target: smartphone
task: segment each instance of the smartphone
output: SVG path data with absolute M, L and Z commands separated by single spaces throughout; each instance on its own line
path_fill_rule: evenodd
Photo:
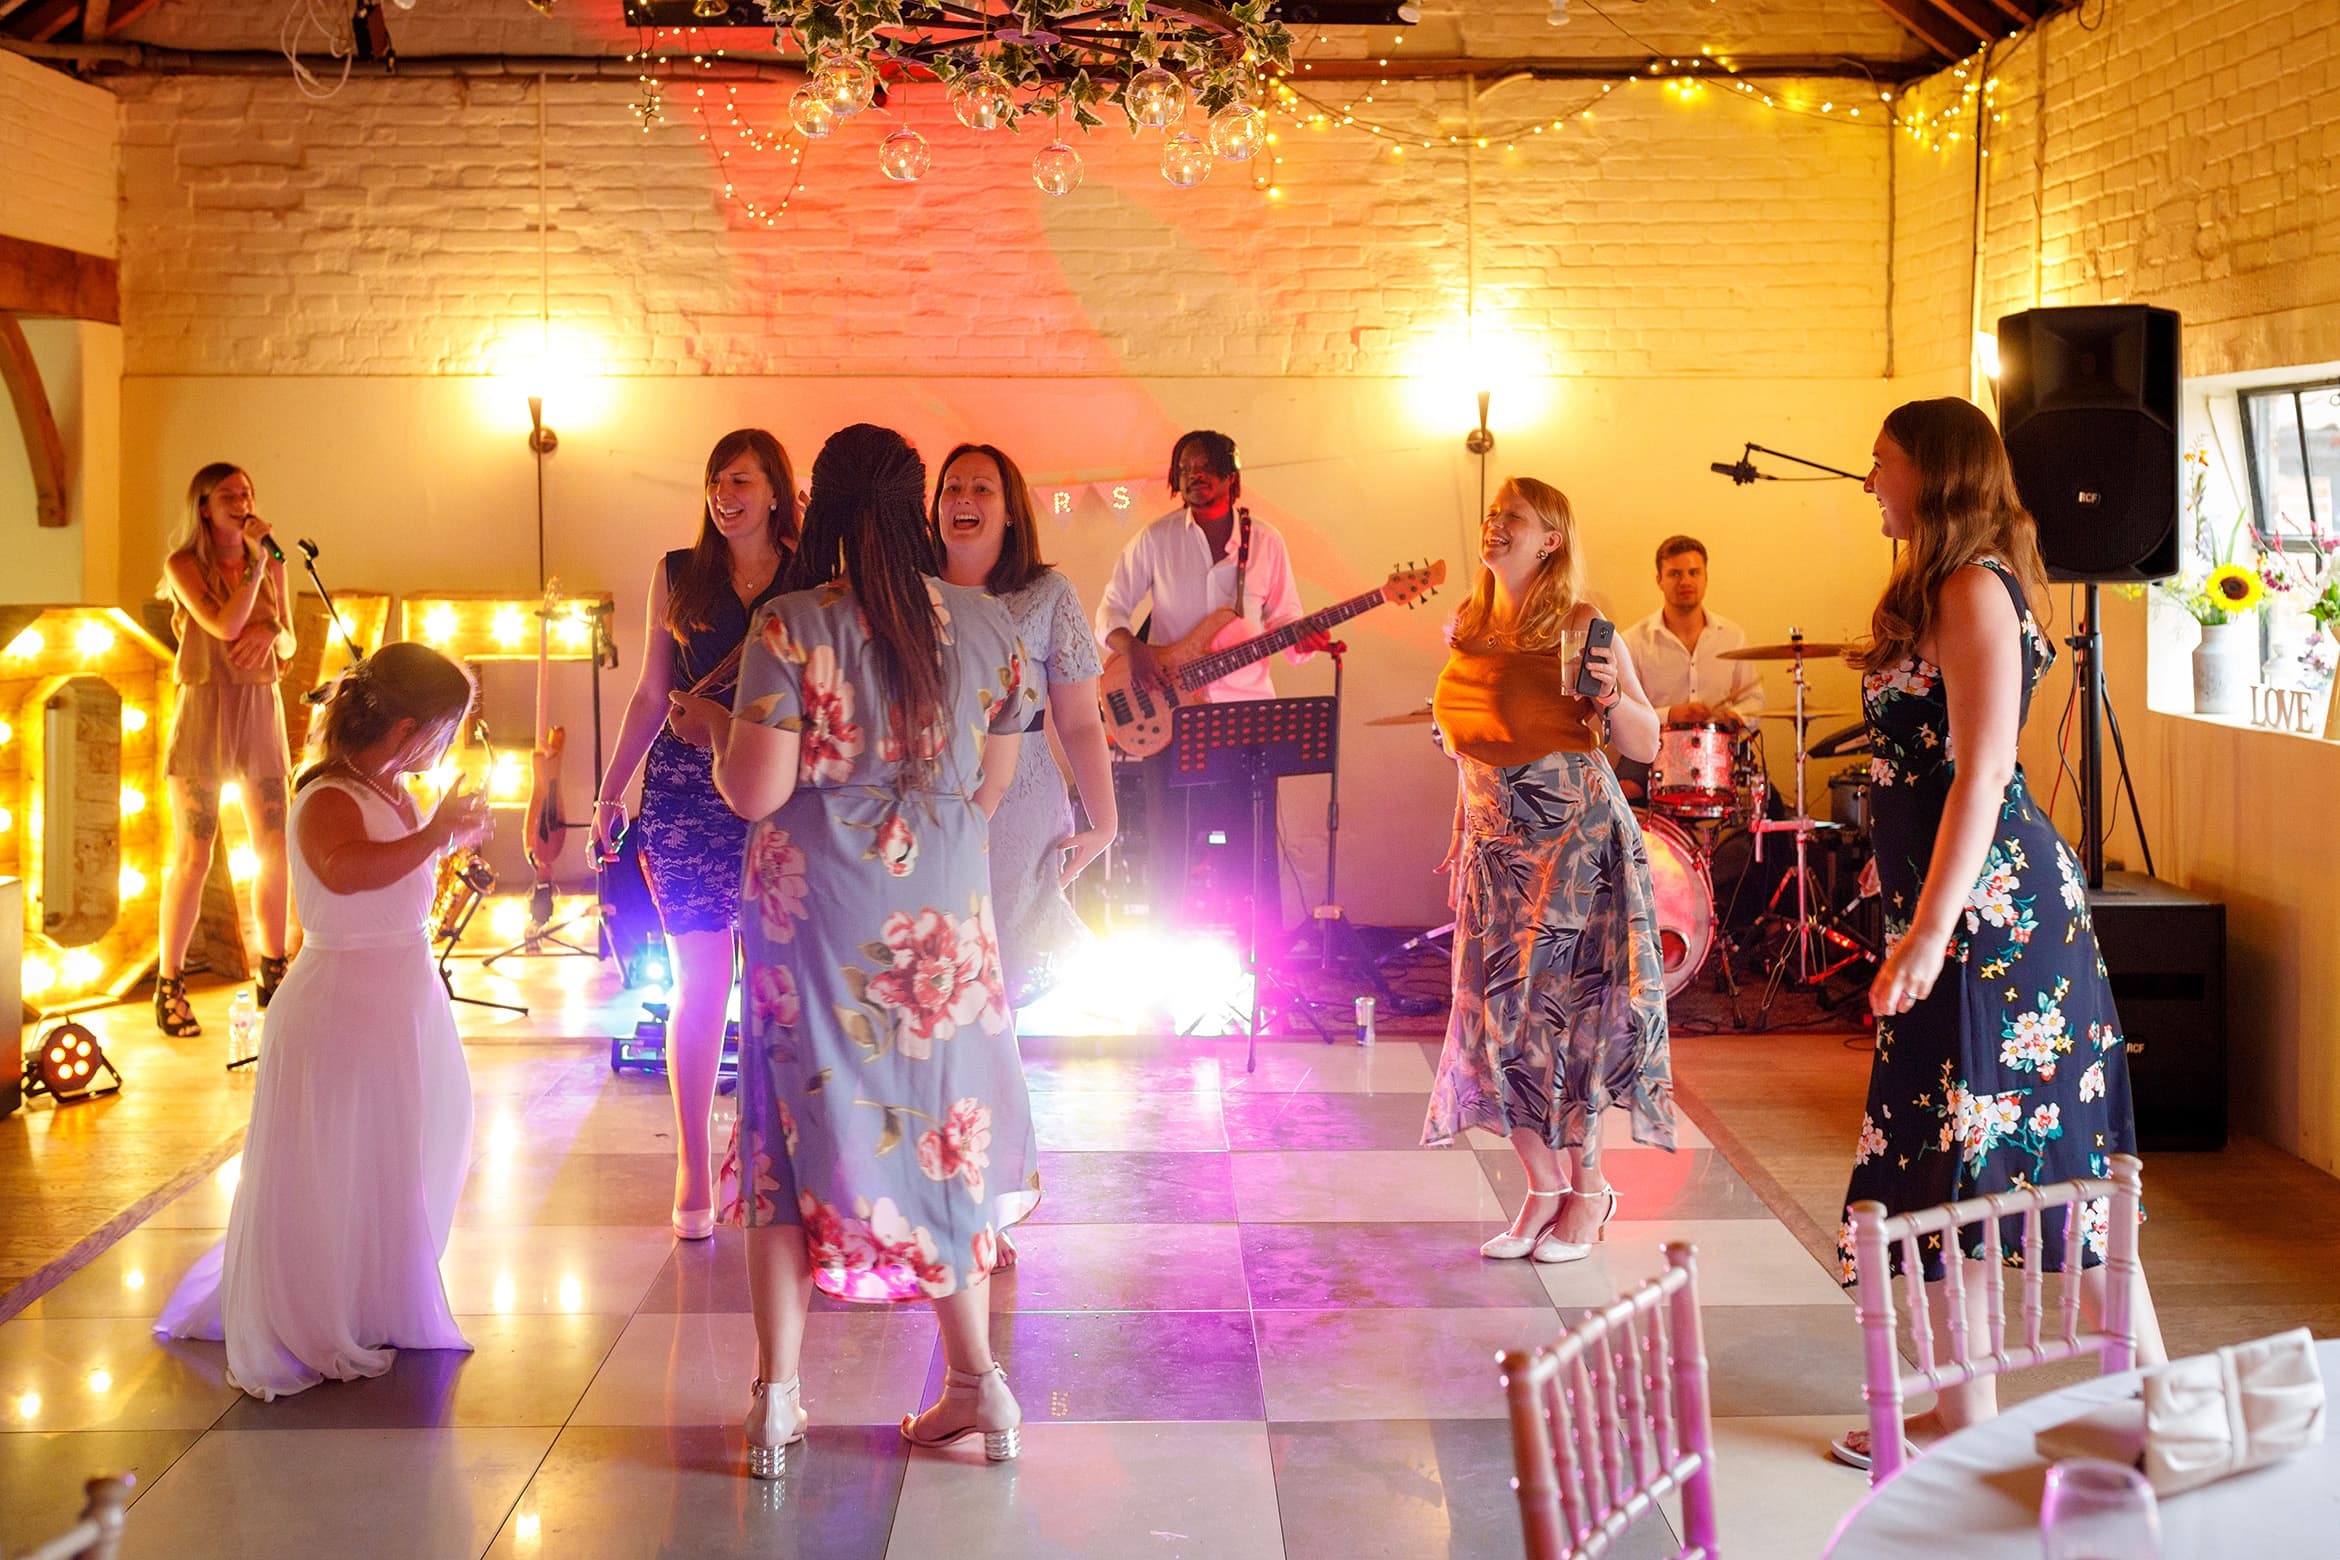
M 1600 682 L 1591 672 L 1587 662 L 1592 651 L 1610 646 L 1614 642 L 1616 630 L 1613 622 L 1604 618 L 1595 618 L 1586 629 L 1574 686 L 1575 692 L 1581 697 L 1598 698 L 1603 690 Z

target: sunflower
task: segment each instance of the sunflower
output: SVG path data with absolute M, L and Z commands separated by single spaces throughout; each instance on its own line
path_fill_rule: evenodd
M 2264 595 L 2263 583 L 2253 571 L 2229 563 L 2213 570 L 2204 583 L 2203 594 L 2214 607 L 2225 613 L 2238 614 L 2258 606 Z

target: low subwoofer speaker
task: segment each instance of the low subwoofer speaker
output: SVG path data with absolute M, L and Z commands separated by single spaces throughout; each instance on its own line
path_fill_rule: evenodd
M 2180 323 L 2177 313 L 2144 305 L 2032 309 L 2000 319 L 1998 398 L 2002 434 L 2024 503 L 2037 520 L 2040 550 L 2053 578 L 2065 581 L 2136 581 L 2164 578 L 2178 572 Z
M 2139 1147 L 2148 1150 L 2216 1150 L 2227 1142 L 2224 906 L 2137 873 L 2109 872 L 2104 887 L 2088 895 L 2097 938 L 2109 977 L 2127 1052 Z

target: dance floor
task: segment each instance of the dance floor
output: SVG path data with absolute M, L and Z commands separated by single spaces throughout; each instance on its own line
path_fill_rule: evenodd
M 1674 1156 L 1611 1139 L 1621 1214 L 1591 1261 L 1544 1269 L 1475 1255 L 1521 1193 L 1514 1157 L 1496 1142 L 1425 1152 L 1416 1142 L 1435 1045 L 1387 1036 L 1376 1047 L 1273 1041 L 1247 1076 L 1239 1042 L 1138 1039 L 1026 1041 L 1047 1185 L 1039 1213 L 1017 1232 L 1023 1264 L 993 1283 L 997 1343 L 1028 1417 L 1022 1461 L 991 1468 L 974 1448 L 912 1454 L 894 1424 L 938 1389 L 940 1361 L 930 1312 L 820 1304 L 810 1324 L 803 1375 L 814 1428 L 776 1484 L 741 1478 L 739 1429 L 754 1363 L 738 1235 L 685 1246 L 667 1232 L 671 1130 L 662 1082 L 608 1071 L 606 1033 L 631 1011 L 582 960 L 519 975 L 539 1014 L 519 1021 L 463 1009 L 477 1103 L 477 1159 L 444 1271 L 474 1354 L 404 1353 L 388 1376 L 260 1405 L 224 1385 L 218 1345 L 157 1343 L 148 1321 L 225 1220 L 235 1162 L 205 1176 L 0 1327 L 0 1553 L 66 1525 L 88 1472 L 129 1467 L 140 1480 L 126 1555 L 265 1560 L 274 1556 L 921 1556 L 1476 1557 L 1519 1553 L 1496 1351 L 1553 1337 L 1566 1317 L 1659 1268 L 1666 1239 L 1697 1244 L 1713 1371 L 1724 1530 L 1733 1560 L 1816 1555 L 1864 1485 L 1824 1457 L 1826 1435 L 1859 1420 L 1859 1359 L 1850 1303 L 1749 1180 L 1808 1225 L 1776 1179 L 1709 1146 L 1695 1089 Z M 1866 1062 L 1821 1036 L 1690 1041 L 1722 1082 L 1783 1046 L 1856 1084 Z M 64 1133 L 74 1118 L 43 1105 L 0 1134 Z M 1617 1554 L 1671 1554 L 1671 1534 L 1650 1523 Z M 135 1016 L 114 1026 L 136 1091 Z

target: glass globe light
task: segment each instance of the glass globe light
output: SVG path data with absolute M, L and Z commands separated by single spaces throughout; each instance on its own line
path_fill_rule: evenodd
M 1212 155 L 1208 146 L 1199 138 L 1187 132 L 1179 131 L 1168 136 L 1163 145 L 1160 164 L 1162 174 L 1166 181 L 1178 188 L 1191 188 L 1201 184 L 1209 175 L 1212 164 Z
M 863 62 L 841 52 L 834 52 L 825 56 L 812 77 L 812 89 L 838 117 L 849 117 L 867 108 L 873 99 L 875 84 L 874 73 Z
M 990 132 L 1001 124 L 1009 104 L 1009 85 L 1002 76 L 985 66 L 961 77 L 950 90 L 950 102 L 957 120 L 968 129 Z
M 1208 128 L 1210 145 L 1219 156 L 1233 162 L 1249 161 L 1265 144 L 1268 125 L 1267 115 L 1253 104 L 1239 100 L 1221 109 L 1211 117 Z
M 1187 106 L 1188 90 L 1181 78 L 1158 66 L 1151 66 L 1131 77 L 1125 89 L 1124 100 L 1126 109 L 1133 122 L 1144 128 L 1162 129 L 1182 117 Z
M 879 167 L 888 179 L 898 182 L 915 182 L 927 172 L 931 162 L 931 150 L 925 138 L 914 130 L 904 127 L 887 136 L 879 148 Z
M 808 139 L 825 139 L 835 131 L 839 117 L 829 103 L 810 86 L 801 86 L 792 93 L 788 105 L 791 120 L 797 130 Z
M 1067 195 L 1080 184 L 1083 171 L 1082 159 L 1076 149 L 1058 140 L 1046 146 L 1035 156 L 1032 167 L 1032 180 L 1044 192 L 1053 196 Z

